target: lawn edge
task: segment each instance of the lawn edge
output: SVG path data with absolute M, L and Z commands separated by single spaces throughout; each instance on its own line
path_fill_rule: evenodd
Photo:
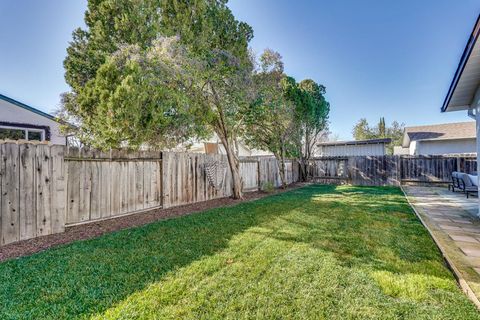
M 207 211 L 220 208 L 226 208 L 263 199 L 267 197 L 274 196 L 305 187 L 312 183 L 294 183 L 285 188 L 277 188 L 274 192 L 268 193 L 259 191 L 250 193 L 246 198 L 240 200 L 229 197 L 224 197 L 200 202 L 165 208 L 154 208 L 94 221 L 67 226 L 64 232 L 24 240 L 0 246 L 0 264 L 8 261 L 31 256 L 46 251 L 59 248 L 76 242 L 96 239 L 106 235 L 125 230 L 141 227 L 158 222 L 178 218 L 195 214 L 201 214 Z M 147 220 L 137 223 L 135 218 L 143 215 L 148 216 Z M 114 224 L 112 228 L 104 227 L 110 223 Z M 127 221 L 124 225 L 121 221 Z
M 415 214 L 425 228 L 429 233 L 435 244 L 440 251 L 445 262 L 447 266 L 452 272 L 460 288 L 475 305 L 479 311 L 480 309 L 480 301 L 468 283 L 463 277 L 461 272 L 455 265 L 444 248 L 441 243 L 418 212 L 416 208 L 410 200 L 409 197 L 401 185 L 400 188 L 405 197 L 405 198 Z

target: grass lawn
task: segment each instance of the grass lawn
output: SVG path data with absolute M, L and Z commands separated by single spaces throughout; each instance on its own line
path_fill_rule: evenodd
M 146 226 L 114 233 L 96 239 L 78 242 L 34 255 L 0 264 L 0 319 L 72 319 L 77 318 L 120 319 L 179 319 L 236 319 L 241 318 L 296 319 L 478 319 L 480 314 L 460 290 L 427 232 L 413 214 L 400 190 L 396 188 L 317 186 L 304 188 L 227 208 L 212 209 L 203 213 L 154 223 Z

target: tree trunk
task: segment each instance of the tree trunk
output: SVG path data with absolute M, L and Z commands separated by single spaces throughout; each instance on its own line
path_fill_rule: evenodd
M 300 168 L 300 173 L 301 177 L 300 177 L 302 182 L 306 182 L 308 179 L 307 167 L 308 161 L 310 157 L 311 151 L 311 144 L 310 135 L 306 129 L 305 134 L 304 149 L 301 155 Z
M 281 180 L 282 188 L 285 189 L 287 185 L 285 179 L 285 164 L 283 158 L 280 162 L 280 165 L 279 172 Z
M 239 162 L 237 158 L 233 149 L 233 145 L 223 136 L 219 135 L 220 138 L 225 148 L 228 161 L 232 177 L 232 197 L 235 199 L 243 199 L 242 185 L 242 181 L 240 173 Z
M 286 185 L 285 174 L 285 153 L 283 147 L 280 154 L 280 158 L 279 160 L 277 156 L 277 161 L 280 160 L 280 166 L 279 171 L 282 187 L 284 189 L 286 188 L 287 184 Z
M 306 161 L 306 159 L 302 157 L 299 162 L 300 174 L 300 180 L 303 182 L 307 182 L 308 178 L 308 170 L 307 172 L 308 161 Z

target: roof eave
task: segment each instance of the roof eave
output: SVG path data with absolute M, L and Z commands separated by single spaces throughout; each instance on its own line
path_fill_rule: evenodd
M 338 146 L 353 145 L 382 144 L 387 144 L 391 143 L 391 139 L 389 138 L 383 138 L 379 139 L 365 140 L 360 140 L 344 141 L 332 142 L 318 143 L 317 146 Z
M 54 121 L 59 122 L 57 118 L 49 114 L 37 109 L 27 105 L 23 103 L 11 98 L 4 95 L 0 94 L 0 100 L 4 100 L 5 101 L 32 112 L 47 118 Z
M 475 25 L 466 46 L 464 50 L 458 66 L 453 79 L 443 103 L 441 110 L 441 112 L 446 112 L 449 106 L 452 97 L 458 84 L 460 77 L 461 77 L 465 67 L 474 47 L 480 33 L 480 14 L 477 18 Z
M 446 138 L 439 138 L 415 139 L 414 141 L 422 142 L 423 141 L 428 141 L 426 142 L 433 141 L 444 141 L 461 140 L 465 140 L 476 139 L 475 135 L 470 137 L 464 137 Z

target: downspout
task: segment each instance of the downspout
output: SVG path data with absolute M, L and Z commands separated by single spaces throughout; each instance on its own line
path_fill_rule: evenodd
M 474 110 L 476 109 L 468 109 L 468 113 L 467 113 L 469 117 L 475 120 L 476 120 L 476 115 Z

